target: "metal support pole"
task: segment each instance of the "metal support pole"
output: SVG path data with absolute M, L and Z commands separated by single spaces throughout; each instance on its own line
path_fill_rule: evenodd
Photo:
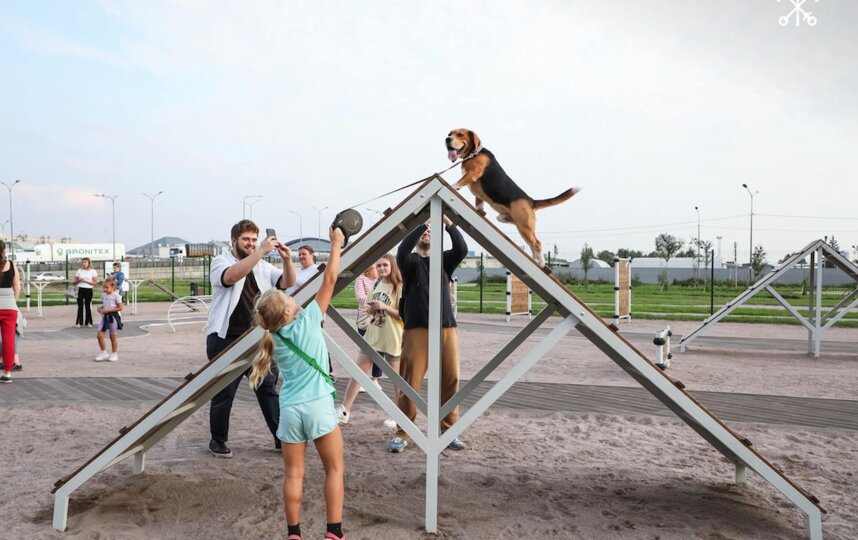
M 714 267 L 715 269 L 714 261 L 714 257 L 715 251 L 711 249 L 710 264 L 710 315 L 714 314 L 714 294 L 715 280 Z
M 822 287 L 824 267 L 823 262 L 823 252 L 821 248 L 817 250 L 817 257 L 816 288 L 816 302 L 814 316 L 814 333 L 813 354 L 814 358 L 819 358 L 820 354 L 820 349 L 822 330 Z
M 438 481 L 440 461 L 440 417 L 441 342 L 442 334 L 441 321 L 442 268 L 444 230 L 442 216 L 442 200 L 436 196 L 431 199 L 430 227 L 432 231 L 430 249 L 428 354 L 428 393 L 426 463 L 426 473 L 425 528 L 428 533 L 436 533 L 438 513 Z

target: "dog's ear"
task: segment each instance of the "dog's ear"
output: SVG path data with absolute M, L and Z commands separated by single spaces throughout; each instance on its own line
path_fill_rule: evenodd
M 473 146 L 472 151 L 477 149 L 481 147 L 481 141 L 478 135 L 472 131 L 470 130 L 469 129 L 468 134 L 470 139 Z

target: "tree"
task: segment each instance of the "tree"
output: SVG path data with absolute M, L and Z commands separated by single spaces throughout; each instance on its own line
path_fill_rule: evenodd
M 766 264 L 766 253 L 762 245 L 757 245 L 754 249 L 751 261 L 751 266 L 754 273 L 755 278 L 759 276 L 764 268 Z
M 593 259 L 595 258 L 593 250 L 589 245 L 585 243 L 580 254 L 581 267 L 584 273 L 584 283 L 587 284 L 587 276 L 589 271 L 593 266 Z
M 633 250 L 625 248 L 619 248 L 616 254 L 617 258 L 628 258 L 630 259 L 643 257 L 643 252 L 637 250 Z
M 608 250 L 601 250 L 596 256 L 596 258 L 603 261 L 607 263 L 613 268 L 615 264 L 616 255 L 612 252 Z
M 667 267 L 670 259 L 684 247 L 684 241 L 666 233 L 662 233 L 656 237 L 655 242 L 656 252 L 660 258 L 665 259 L 665 266 Z M 668 268 L 659 273 L 659 281 L 662 291 L 668 287 Z

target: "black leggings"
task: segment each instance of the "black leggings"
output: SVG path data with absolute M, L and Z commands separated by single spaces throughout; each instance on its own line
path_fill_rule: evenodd
M 93 296 L 93 289 L 91 288 L 78 287 L 76 324 L 81 325 L 92 325 L 93 321 L 91 308 L 91 304 Z M 84 317 L 84 311 L 85 313 L 85 320 Z

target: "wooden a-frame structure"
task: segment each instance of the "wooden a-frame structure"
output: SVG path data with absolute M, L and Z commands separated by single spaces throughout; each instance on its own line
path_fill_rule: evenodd
M 442 213 L 447 215 L 547 302 L 547 306 L 506 345 L 448 403 L 440 403 L 440 335 L 441 294 L 447 294 L 441 276 L 443 234 L 432 235 L 430 274 L 428 401 L 424 400 L 367 345 L 350 323 L 332 306 L 326 313 L 385 373 L 427 418 L 427 433 L 420 431 L 329 336 L 325 335 L 331 356 L 366 389 L 369 395 L 403 428 L 426 455 L 425 530 L 437 532 L 439 454 L 574 327 L 735 465 L 737 483 L 745 482 L 747 467 L 761 476 L 806 514 L 810 540 L 822 538 L 821 515 L 825 512 L 817 499 L 787 478 L 753 448 L 751 442 L 734 432 L 685 391 L 682 383 L 669 377 L 566 289 L 554 276 L 538 265 L 438 175 L 429 178 L 341 255 L 341 272 L 334 291 L 340 291 L 428 217 L 433 230 L 443 230 Z M 143 472 L 146 451 L 248 368 L 263 332 L 255 327 L 196 373 L 189 374 L 183 384 L 130 427 L 122 428 L 118 437 L 76 471 L 55 483 L 54 527 L 63 531 L 67 526 L 68 499 L 71 493 L 99 471 L 132 456 L 134 473 Z M 554 313 L 563 319 L 442 435 L 438 423 Z M 321 285 L 321 271 L 294 294 L 301 306 L 311 301 Z
M 858 287 L 839 302 L 826 313 L 823 313 L 822 299 L 823 265 L 824 259 L 845 273 L 858 284 L 858 267 L 840 254 L 824 240 L 820 239 L 808 244 L 805 248 L 791 256 L 760 279 L 715 313 L 706 319 L 694 330 L 683 336 L 680 342 L 680 352 L 684 352 L 691 342 L 758 293 L 766 291 L 808 330 L 808 354 L 816 358 L 820 356 L 821 341 L 823 333 L 858 305 Z M 810 256 L 809 272 L 809 281 L 811 285 L 808 296 L 808 317 L 804 316 L 772 287 L 775 281 Z

